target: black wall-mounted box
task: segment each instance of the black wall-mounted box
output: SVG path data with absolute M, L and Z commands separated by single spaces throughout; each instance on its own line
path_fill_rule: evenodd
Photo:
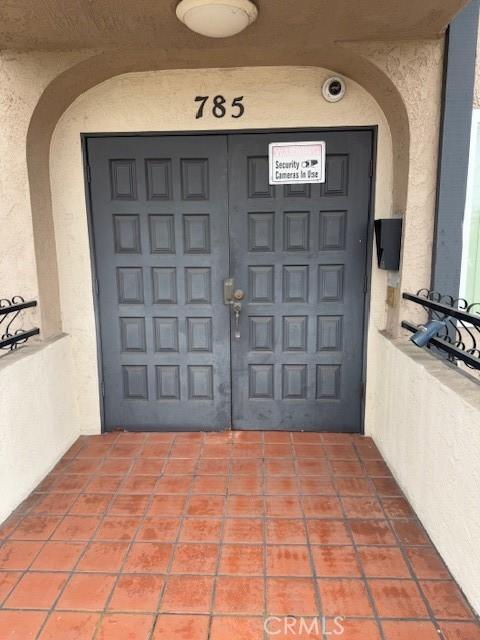
M 378 266 L 380 269 L 396 271 L 400 269 L 400 259 L 402 228 L 402 218 L 389 218 L 385 219 L 379 219 L 374 222 L 375 229 L 377 252 Z

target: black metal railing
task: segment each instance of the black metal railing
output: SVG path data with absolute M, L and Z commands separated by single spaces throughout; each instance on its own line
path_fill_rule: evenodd
M 432 337 L 427 345 L 429 348 L 434 347 L 447 356 L 450 361 L 455 363 L 459 361 L 463 362 L 470 368 L 480 370 L 480 303 L 470 303 L 462 298 L 457 298 L 427 289 L 421 289 L 415 294 L 403 293 L 403 298 L 422 306 L 427 311 L 429 319 L 445 321 L 445 325 L 436 336 Z M 402 327 L 412 332 L 416 332 L 419 326 L 407 321 L 402 321 Z
M 23 310 L 37 306 L 37 300 L 25 301 L 23 297 L 15 296 L 11 299 L 0 299 L 0 349 L 11 350 L 16 349 L 19 345 L 24 343 L 31 337 L 40 333 L 38 328 L 34 328 L 26 330 L 17 326 L 18 320 L 20 315 Z

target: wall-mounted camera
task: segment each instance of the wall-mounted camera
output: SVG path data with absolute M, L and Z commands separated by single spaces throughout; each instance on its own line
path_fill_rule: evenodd
M 324 83 L 322 89 L 322 93 L 324 98 L 329 102 L 337 102 L 343 98 L 345 94 L 346 90 L 345 82 L 342 78 L 338 77 L 329 77 Z

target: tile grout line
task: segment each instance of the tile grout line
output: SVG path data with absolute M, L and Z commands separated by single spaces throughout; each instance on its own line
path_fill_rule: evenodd
M 337 495 L 337 498 L 343 515 L 343 519 L 347 530 L 352 541 L 352 545 L 354 550 L 356 561 L 361 574 L 361 578 L 366 590 L 368 599 L 374 615 L 374 619 L 380 635 L 381 640 L 386 640 L 379 614 L 373 595 L 370 588 L 360 556 L 355 538 L 351 527 L 350 520 L 347 516 L 339 490 L 335 478 L 332 478 Z M 359 453 L 354 443 L 352 441 L 352 448 L 360 462 L 361 460 Z M 375 488 L 368 475 L 367 474 L 368 481 L 373 488 Z
M 374 484 L 377 498 L 386 521 L 388 523 L 397 543 L 395 546 L 398 548 L 407 567 L 411 578 L 415 583 L 430 619 L 438 634 L 443 638 L 443 634 L 441 631 L 432 609 L 422 589 L 421 589 L 419 581 L 402 544 L 395 528 L 392 523 L 390 518 L 385 510 L 382 497 L 386 497 L 378 493 L 375 483 Z M 365 461 L 358 451 L 362 466 L 366 469 Z M 380 625 L 383 632 L 383 623 L 381 618 L 380 620 Z M 402 492 L 401 497 L 405 500 L 405 497 Z M 417 520 L 420 522 L 416 516 L 413 520 Z M 407 504 L 411 505 L 407 500 Z
M 97 525 L 91 535 L 87 540 L 78 541 L 84 543 L 84 547 L 81 553 L 73 565 L 70 571 L 64 573 L 68 573 L 68 577 L 66 577 L 64 584 L 50 606 L 45 619 L 43 623 L 40 627 L 35 637 L 38 639 L 41 635 L 47 623 L 54 613 L 55 607 L 65 590 L 70 581 L 75 574 L 75 569 L 86 553 L 89 545 L 100 525 L 102 518 L 99 518 Z M 51 535 L 53 535 L 57 529 L 58 529 L 68 516 L 68 511 L 55 528 Z M 110 451 L 113 445 L 113 443 L 108 446 L 108 451 Z M 114 495 L 112 495 L 108 505 L 113 501 Z M 82 446 L 74 459 L 76 459 L 83 447 Z M 100 615 L 97 625 L 100 623 L 101 617 Z M 51 541 L 51 537 L 47 541 Z

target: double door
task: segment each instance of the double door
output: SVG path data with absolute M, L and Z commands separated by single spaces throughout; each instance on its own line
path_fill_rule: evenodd
M 90 137 L 87 142 L 94 251 L 95 255 L 104 400 L 105 427 L 135 429 L 295 429 L 360 431 L 366 260 L 372 141 L 370 131 L 338 131 L 261 134 Z M 270 186 L 268 178 L 268 142 L 325 139 L 328 153 L 325 184 Z

